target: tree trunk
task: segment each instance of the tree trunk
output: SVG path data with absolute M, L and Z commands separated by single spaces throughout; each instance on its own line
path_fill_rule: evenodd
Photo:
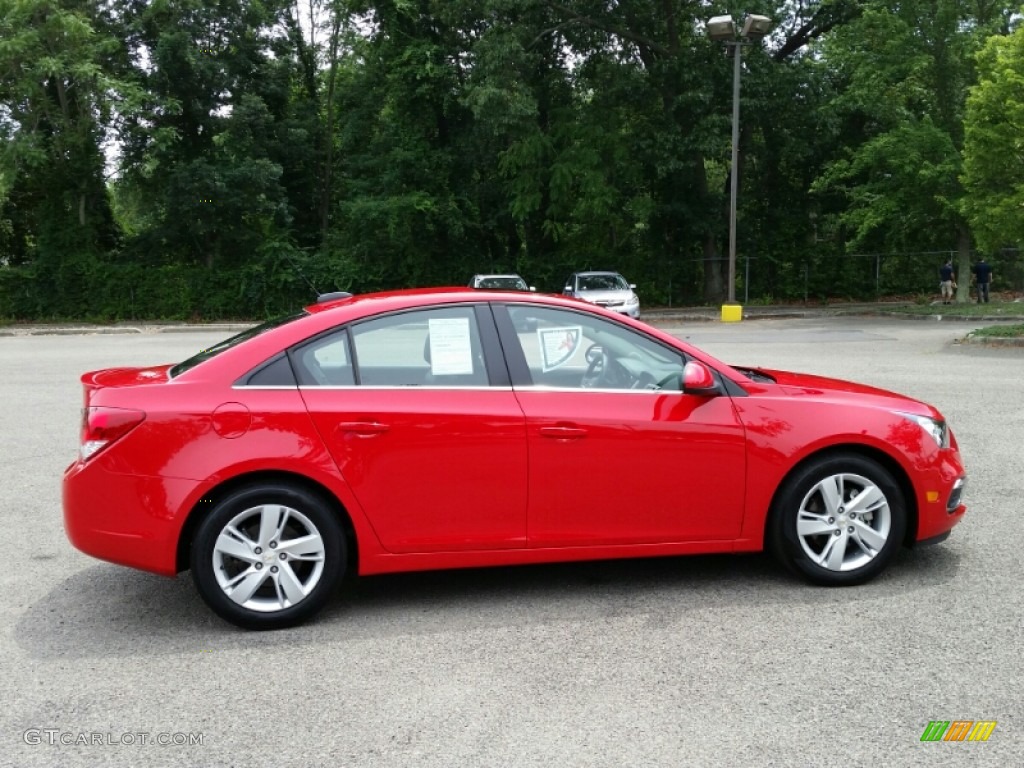
M 333 166 L 334 117 L 336 84 L 340 42 L 341 16 L 339 9 L 334 9 L 329 44 L 329 70 L 325 109 L 326 119 L 325 152 L 323 156 L 323 171 L 321 177 L 320 206 L 320 248 L 326 250 L 330 219 Z
M 704 280 L 704 300 L 713 303 L 717 303 L 725 300 L 724 262 L 718 252 L 717 243 L 714 233 L 709 230 L 705 232 L 703 238 Z
M 957 228 L 957 247 L 958 253 L 957 262 L 958 266 L 956 275 L 957 280 L 956 303 L 970 302 L 970 279 L 971 275 L 970 250 L 971 239 L 969 230 L 966 224 L 961 222 Z

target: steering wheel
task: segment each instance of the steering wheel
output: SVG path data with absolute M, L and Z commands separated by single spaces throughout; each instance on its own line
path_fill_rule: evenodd
M 581 380 L 581 387 L 588 388 L 604 388 L 615 389 L 628 388 L 635 383 L 627 370 L 610 356 L 600 344 L 593 344 L 586 350 L 585 357 L 588 363 L 588 367 Z
M 603 348 L 598 344 L 593 344 L 584 352 L 588 367 L 581 380 L 581 387 L 588 388 L 598 388 L 602 387 L 610 365 L 609 357 Z

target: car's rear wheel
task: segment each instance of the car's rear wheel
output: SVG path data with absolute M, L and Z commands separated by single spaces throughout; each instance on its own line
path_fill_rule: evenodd
M 812 460 L 790 477 L 778 496 L 772 517 L 771 544 L 775 554 L 786 566 L 813 583 L 832 586 L 861 584 L 875 577 L 889 565 L 903 541 L 907 518 L 905 502 L 902 491 L 890 472 L 878 463 L 864 456 L 843 453 Z
M 345 571 L 344 534 L 335 514 L 319 496 L 302 488 L 281 484 L 258 484 L 241 489 L 222 499 L 197 528 L 191 552 L 191 568 L 194 581 L 201 596 L 214 612 L 229 622 L 247 629 L 275 629 L 296 625 L 308 619 L 320 610 L 335 591 Z

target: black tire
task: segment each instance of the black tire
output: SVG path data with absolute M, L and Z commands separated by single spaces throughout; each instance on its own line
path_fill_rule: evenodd
M 268 630 L 294 626 L 314 616 L 334 594 L 346 571 L 346 550 L 343 530 L 333 510 L 321 497 L 300 487 L 275 483 L 262 483 L 237 490 L 219 502 L 197 528 L 192 544 L 191 557 L 192 578 L 202 598 L 216 614 L 227 621 L 245 629 Z
M 907 523 L 906 503 L 902 491 L 890 472 L 877 462 L 858 454 L 842 453 L 815 459 L 798 469 L 785 483 L 772 510 L 769 545 L 774 555 L 788 568 L 812 583 L 829 586 L 850 586 L 864 583 L 875 577 L 889 565 L 903 541 Z

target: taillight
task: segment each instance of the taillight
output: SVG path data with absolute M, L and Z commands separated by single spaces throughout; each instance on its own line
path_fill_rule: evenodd
M 86 460 L 107 446 L 125 435 L 145 419 L 145 413 L 141 411 L 98 406 L 83 408 L 80 453 L 82 460 Z

